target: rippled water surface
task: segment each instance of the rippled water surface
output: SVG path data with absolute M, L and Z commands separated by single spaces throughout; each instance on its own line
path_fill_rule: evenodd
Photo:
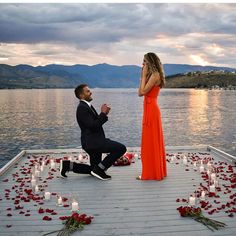
M 74 95 L 73 89 L 49 89 L 47 90 L 0 90 L 0 166 L 2 166 L 23 149 L 54 148 L 67 147 L 71 148 L 80 146 L 80 131 L 75 118 L 75 114 L 78 101 Z M 185 89 L 163 89 L 160 94 L 158 102 L 162 113 L 162 119 L 166 145 L 192 145 L 209 144 L 221 149 L 231 154 L 236 155 L 236 127 L 235 123 L 236 115 L 236 91 L 213 90 L 207 91 L 203 90 Z M 93 105 L 98 111 L 101 103 L 109 103 L 112 109 L 109 115 L 109 120 L 104 126 L 107 137 L 121 142 L 128 146 L 139 146 L 140 142 L 143 98 L 138 97 L 136 89 L 93 89 Z

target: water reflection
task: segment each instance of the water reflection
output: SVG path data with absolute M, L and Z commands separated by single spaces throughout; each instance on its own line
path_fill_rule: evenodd
M 189 133 L 195 135 L 200 135 L 198 134 L 204 135 L 204 134 L 209 128 L 209 120 L 207 115 L 209 110 L 208 103 L 208 92 L 203 90 L 190 90 L 189 93 L 189 100 L 188 98 L 189 103 L 188 110 L 189 110 L 187 119 L 188 121 L 189 129 Z
M 22 149 L 72 147 L 76 147 L 80 145 L 80 130 L 77 124 L 75 113 L 78 102 L 74 95 L 73 89 L 55 89 L 41 90 L 33 89 L 31 90 L 0 90 L 0 164 L 1 166 L 18 153 Z M 189 89 L 162 89 L 158 102 L 161 109 L 164 133 L 166 145 L 189 145 L 206 144 L 213 145 L 236 156 L 236 129 L 234 124 L 236 115 L 236 91 L 208 91 Z M 94 105 L 99 112 L 100 106 L 103 102 L 110 103 L 112 109 L 109 115 L 109 120 L 104 126 L 107 137 L 114 139 L 123 143 L 128 146 L 139 146 L 141 138 L 141 127 L 143 103 L 143 98 L 137 97 L 137 89 L 93 89 Z

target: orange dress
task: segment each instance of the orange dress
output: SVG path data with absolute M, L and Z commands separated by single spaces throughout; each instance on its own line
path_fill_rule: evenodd
M 141 153 L 142 167 L 142 171 L 141 180 L 161 180 L 167 176 L 166 159 L 165 149 L 164 142 L 164 138 L 162 128 L 161 115 L 159 107 L 157 103 L 157 99 L 160 91 L 160 86 L 154 86 L 144 97 L 143 117 L 142 128 Z

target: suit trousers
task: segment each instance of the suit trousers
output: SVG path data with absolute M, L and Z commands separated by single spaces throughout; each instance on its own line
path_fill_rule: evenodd
M 82 164 L 76 163 L 73 164 L 73 172 L 77 173 L 88 174 L 92 171 L 94 167 L 98 165 L 100 163 L 104 166 L 106 170 L 113 165 L 115 161 L 123 155 L 126 151 L 126 147 L 122 144 L 118 142 L 109 139 L 105 139 L 104 145 L 101 147 L 97 149 L 83 149 L 89 154 L 90 158 L 90 166 L 86 164 Z M 102 160 L 102 154 L 107 152 L 107 156 Z
M 112 166 L 116 160 L 122 156 L 126 151 L 126 147 L 122 144 L 118 142 L 109 139 L 105 139 L 103 146 L 97 149 L 90 149 L 84 150 L 89 154 L 90 158 L 90 164 L 92 169 L 100 163 L 105 167 L 105 170 Z M 107 155 L 102 161 L 102 155 L 103 153 L 107 153 Z

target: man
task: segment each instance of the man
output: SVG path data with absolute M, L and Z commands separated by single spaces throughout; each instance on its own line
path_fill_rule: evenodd
M 108 121 L 108 114 L 111 108 L 106 104 L 102 104 L 100 114 L 98 114 L 90 102 L 93 100 L 92 93 L 89 88 L 87 84 L 82 84 L 76 87 L 75 92 L 76 97 L 80 100 L 77 110 L 76 117 L 81 130 L 81 140 L 82 148 L 89 154 L 90 158 L 90 166 L 85 164 L 71 163 L 68 161 L 63 161 L 61 164 L 60 172 L 63 177 L 66 177 L 65 173 L 70 170 L 77 173 L 85 173 L 90 174 L 102 180 L 107 180 L 111 179 L 111 176 L 107 175 L 105 171 L 119 158 L 126 152 L 126 147 L 122 144 L 118 142 L 106 138 L 102 125 Z M 102 160 L 102 153 L 108 153 L 108 155 Z

